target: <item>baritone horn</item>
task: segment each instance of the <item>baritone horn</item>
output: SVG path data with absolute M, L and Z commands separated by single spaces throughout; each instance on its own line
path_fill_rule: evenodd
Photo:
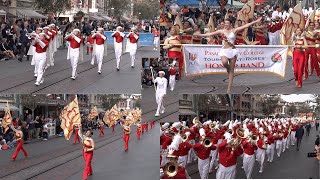
M 177 162 L 171 162 L 173 161 L 170 162 L 169 161 L 166 165 L 164 169 L 164 174 L 168 176 L 169 177 L 174 177 L 178 172 L 178 166 Z

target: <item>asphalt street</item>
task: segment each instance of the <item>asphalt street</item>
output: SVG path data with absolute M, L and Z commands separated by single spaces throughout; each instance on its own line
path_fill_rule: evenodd
M 285 78 L 280 77 L 273 74 L 269 74 L 249 73 L 244 73 L 236 74 L 233 83 L 232 93 L 237 94 L 244 94 L 242 93 L 251 94 L 308 94 L 308 93 L 312 94 L 316 93 L 319 88 L 320 84 L 320 78 L 316 76 L 316 72 L 308 79 L 303 81 L 303 88 L 296 88 L 295 83 L 294 76 L 292 66 L 292 60 L 288 59 Z M 207 75 L 192 77 L 184 77 L 181 81 L 177 82 L 176 89 L 180 92 L 178 93 L 187 94 L 215 93 L 219 94 L 227 92 L 228 80 L 227 74 L 217 74 L 213 75 Z
M 314 148 L 314 143 L 316 139 L 316 134 L 319 134 L 319 130 L 317 133 L 314 126 L 310 131 L 310 136 L 306 136 L 306 131 L 302 141 L 300 151 L 296 151 L 296 147 L 292 146 L 283 153 L 281 154 L 280 158 L 275 155 L 273 163 L 265 162 L 264 171 L 263 173 L 258 173 L 260 166 L 256 160 L 252 175 L 252 179 L 308 179 L 310 178 L 315 179 L 319 179 L 319 162 L 313 158 L 308 158 L 307 155 L 308 152 L 313 152 Z M 198 171 L 197 163 L 195 162 L 187 166 L 187 170 L 192 179 L 201 179 Z M 236 176 L 237 179 L 246 179 L 245 173 L 243 169 L 241 168 L 242 164 L 242 158 L 238 157 Z M 216 179 L 216 169 L 214 172 L 209 175 L 209 179 Z
M 55 64 L 53 67 L 49 67 L 44 74 L 44 83 L 39 86 L 35 86 L 34 67 L 30 65 L 30 61 L 19 62 L 18 60 L 11 60 L 0 62 L 0 85 L 1 83 L 0 93 L 71 93 L 85 93 L 118 94 L 126 93 L 127 94 L 140 94 L 141 92 L 140 77 L 142 57 L 154 57 L 158 55 L 158 51 L 153 51 L 152 47 L 139 47 L 136 54 L 135 68 L 131 68 L 131 62 L 129 54 L 125 53 L 122 57 L 120 71 L 116 71 L 116 61 L 114 53 L 113 46 L 109 44 L 108 51 L 108 55 L 104 57 L 102 68 L 102 74 L 98 74 L 97 69 L 97 64 L 93 65 L 90 64 L 90 57 L 84 53 L 84 61 L 78 63 L 78 67 L 77 69 L 78 75 L 76 80 L 70 79 L 71 75 L 71 67 L 70 62 L 66 59 L 67 53 L 67 49 L 60 49 L 55 55 Z
M 158 161 L 159 157 L 154 155 L 158 153 L 159 136 L 158 125 L 141 136 L 141 140 L 137 140 L 135 128 L 132 128 L 129 144 L 129 152 L 123 152 L 124 143 L 122 137 L 122 128 L 118 125 L 113 134 L 111 129 L 105 129 L 105 137 L 98 137 L 98 131 L 94 131 L 94 137 L 96 148 L 94 152 L 94 157 L 92 162 L 93 170 L 93 175 L 88 179 L 117 179 L 121 180 L 126 179 L 158 179 L 159 175 L 159 166 Z M 15 162 L 9 161 L 14 150 L 1 151 L 0 166 L 0 179 L 14 180 L 27 179 L 55 179 L 59 180 L 66 179 L 82 179 L 82 174 L 84 166 L 84 162 L 80 143 L 74 146 L 71 141 L 66 141 L 63 137 L 51 139 L 47 141 L 41 141 L 24 145 L 29 154 L 28 158 L 24 158 L 21 152 Z
M 142 101 L 141 105 L 142 111 L 142 117 L 143 121 L 152 122 L 152 121 L 163 122 L 174 122 L 179 120 L 179 106 L 178 101 L 179 99 L 177 90 L 171 91 L 170 92 L 170 88 L 167 89 L 167 93 L 164 99 L 165 113 L 160 115 L 159 117 L 155 117 L 157 106 L 154 87 L 146 87 L 142 89 Z

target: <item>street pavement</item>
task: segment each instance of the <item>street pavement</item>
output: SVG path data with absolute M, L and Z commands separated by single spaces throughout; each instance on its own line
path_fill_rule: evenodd
M 92 163 L 94 175 L 88 179 L 127 179 L 131 178 L 138 179 L 158 179 L 159 171 L 158 156 L 154 155 L 158 153 L 159 136 L 158 125 L 148 132 L 142 135 L 140 141 L 137 139 L 134 125 L 132 128 L 129 144 L 129 150 L 127 153 L 123 151 L 124 143 L 122 137 L 122 128 L 117 125 L 114 134 L 111 129 L 105 129 L 105 137 L 98 137 L 99 133 L 98 130 L 94 132 L 94 137 L 96 147 Z M 68 179 L 81 179 L 84 166 L 84 161 L 80 144 L 72 145 L 73 135 L 70 141 L 66 141 L 63 137 L 59 138 L 54 138 L 47 141 L 41 141 L 24 145 L 29 154 L 28 158 L 24 158 L 21 151 L 15 163 L 10 161 L 14 149 L 1 151 L 0 166 L 0 179 L 14 180 L 27 179 L 55 179 L 59 180 Z
M 242 93 L 251 94 L 308 94 L 308 93 L 312 94 L 316 93 L 318 88 L 320 85 L 320 78 L 316 76 L 316 72 L 308 79 L 303 81 L 303 88 L 296 88 L 295 83 L 294 76 L 292 66 L 292 60 L 289 58 L 286 67 L 286 73 L 285 78 L 283 78 L 273 74 L 246 73 L 242 73 L 236 74 L 233 83 L 232 93 L 237 94 L 244 94 Z M 214 93 L 219 94 L 227 92 L 228 80 L 227 74 L 216 74 L 214 75 L 206 75 L 194 77 L 184 77 L 181 81 L 177 82 L 176 88 L 179 92 L 183 94 L 189 94 Z
M 283 153 L 281 155 L 279 159 L 276 154 L 275 154 L 273 163 L 265 162 L 264 171 L 261 175 L 258 171 L 259 171 L 260 166 L 256 160 L 252 175 L 252 179 L 308 179 L 310 178 L 315 179 L 319 179 L 319 162 L 313 158 L 308 158 L 307 155 L 308 152 L 314 152 L 314 143 L 316 139 L 316 134 L 319 134 L 319 130 L 317 133 L 314 126 L 310 131 L 310 136 L 306 136 L 306 131 L 302 141 L 300 151 L 296 151 L 296 147 L 292 146 Z M 196 162 L 195 162 L 187 166 L 187 170 L 192 179 L 200 179 Z M 240 156 L 238 159 L 237 166 L 236 179 L 246 179 L 246 177 L 243 169 L 241 169 L 242 163 L 242 159 Z M 216 179 L 216 169 L 214 172 L 209 175 L 209 179 Z
M 140 77 L 142 57 L 153 57 L 158 56 L 158 51 L 154 51 L 151 47 L 139 47 L 136 54 L 135 68 L 131 68 L 131 62 L 129 53 L 125 53 L 122 57 L 120 71 L 116 71 L 116 62 L 113 45 L 108 45 L 108 55 L 104 57 L 102 68 L 102 74 L 98 74 L 97 69 L 97 64 L 93 65 L 90 64 L 90 57 L 84 53 L 84 61 L 78 63 L 78 67 L 77 69 L 78 75 L 76 80 L 70 79 L 71 75 L 71 67 L 70 62 L 66 59 L 67 53 L 67 49 L 59 49 L 57 53 L 55 53 L 55 64 L 53 67 L 49 67 L 44 74 L 44 83 L 39 86 L 34 85 L 35 81 L 34 74 L 34 66 L 30 65 L 30 61 L 19 62 L 18 60 L 11 60 L 0 62 L 0 85 L 1 83 L 0 93 L 51 93 L 81 93 L 120 94 L 124 93 L 128 94 L 140 94 L 141 92 Z
M 178 99 L 179 101 L 178 95 L 178 90 L 170 91 L 170 88 L 167 89 L 167 93 L 164 99 L 165 113 L 160 115 L 159 117 L 155 117 L 157 106 L 155 95 L 155 91 L 154 87 L 144 87 L 142 91 L 142 101 L 141 105 L 142 113 L 142 117 L 143 121 L 152 122 L 152 121 L 161 122 L 174 122 L 179 120 L 178 115 L 179 117 L 178 104 Z

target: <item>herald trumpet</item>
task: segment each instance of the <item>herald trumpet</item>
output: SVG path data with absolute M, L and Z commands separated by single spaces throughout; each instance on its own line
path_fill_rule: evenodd
M 213 144 L 212 139 L 208 137 L 205 137 L 202 142 L 203 145 L 207 148 L 211 147 Z
M 165 166 L 163 171 L 165 175 L 167 175 L 169 177 L 175 177 L 173 176 L 177 175 L 178 171 L 178 163 L 176 162 L 168 162 Z

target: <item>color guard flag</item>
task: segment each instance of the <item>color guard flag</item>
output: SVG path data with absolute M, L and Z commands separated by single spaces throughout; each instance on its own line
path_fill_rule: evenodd
M 315 13 L 315 19 L 313 20 L 318 21 L 320 20 L 320 9 L 317 9 Z
M 81 124 L 81 120 L 78 103 L 77 96 L 75 96 L 74 100 L 69 103 L 69 104 L 65 106 L 61 113 L 60 112 L 61 126 L 59 126 L 63 129 L 65 138 L 68 140 L 69 140 L 72 134 L 74 127 L 75 124 Z
M 97 107 L 95 105 L 91 110 L 88 116 L 88 120 L 91 121 L 95 119 L 98 115 Z
M 178 14 L 175 19 L 174 24 L 174 26 L 178 28 L 180 33 L 184 32 L 183 31 L 183 27 L 182 23 L 181 16 L 182 15 Z
M 299 28 L 301 28 L 303 32 L 304 26 L 304 17 L 302 12 L 302 8 L 301 1 L 300 3 L 296 5 L 292 11 L 289 16 L 284 23 L 281 30 L 280 31 L 280 41 L 281 45 L 290 45 L 291 42 L 292 44 L 292 36 L 295 31 Z M 292 55 L 291 51 L 287 53 L 289 54 L 287 55 Z
M 117 108 L 116 103 L 112 108 L 105 113 L 103 120 L 108 126 L 109 128 L 113 125 L 114 125 L 116 121 L 120 118 L 120 113 Z
M 12 124 L 12 117 L 10 111 L 9 105 L 8 102 L 7 102 L 5 110 L 5 114 L 2 120 L 2 127 L 4 128 L 4 132 L 5 132 L 9 129 L 9 125 Z
M 237 17 L 237 21 L 240 20 L 244 23 L 242 24 L 248 23 L 250 18 L 251 19 L 252 19 L 254 14 L 254 4 L 255 6 L 254 0 L 248 0 L 247 2 L 238 13 Z

